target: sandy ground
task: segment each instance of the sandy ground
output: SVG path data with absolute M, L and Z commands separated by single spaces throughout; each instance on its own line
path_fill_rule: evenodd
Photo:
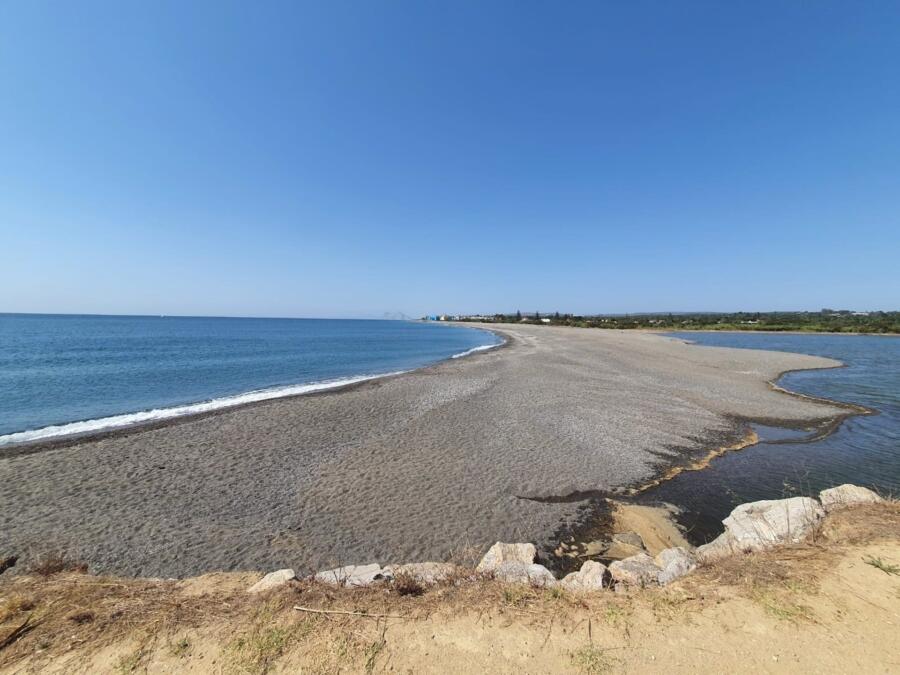
M 44 579 L 0 579 L 0 641 L 31 617 L 34 628 L 0 650 L 0 673 L 385 673 L 896 673 L 900 665 L 900 507 L 886 503 L 831 514 L 814 541 L 761 554 L 741 556 L 703 568 L 669 586 L 620 595 L 611 591 L 577 595 L 483 581 L 441 585 L 415 597 L 377 588 L 324 590 L 307 581 L 257 596 L 244 592 L 259 574 L 218 574 L 171 582 L 60 575 Z M 297 611 L 296 606 L 328 612 L 367 612 L 367 617 Z
M 547 542 L 558 525 L 574 515 L 578 504 L 553 501 L 554 497 L 640 484 L 744 435 L 740 420 L 811 424 L 847 413 L 843 408 L 776 392 L 767 384 L 785 370 L 837 366 L 833 360 L 794 354 L 702 347 L 647 333 L 533 326 L 504 327 L 508 347 L 333 393 L 272 401 L 155 428 L 43 448 L 29 454 L 0 456 L 0 555 L 28 555 L 52 548 L 89 562 L 92 571 L 162 577 L 191 575 L 217 569 L 318 569 L 337 564 L 441 559 L 465 547 L 483 547 L 497 540 Z

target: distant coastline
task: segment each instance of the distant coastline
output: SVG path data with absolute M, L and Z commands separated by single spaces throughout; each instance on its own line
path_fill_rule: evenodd
M 661 313 L 578 315 L 556 312 L 547 313 L 535 312 L 530 314 L 519 312 L 511 314 L 500 313 L 488 315 L 436 315 L 427 318 L 433 320 L 452 320 L 462 322 L 481 322 L 511 324 L 556 325 L 586 328 L 635 329 L 670 331 L 693 331 L 698 330 L 752 332 L 848 334 L 900 334 L 900 311 L 858 311 L 825 309 L 817 312 L 742 312 L 720 313 Z

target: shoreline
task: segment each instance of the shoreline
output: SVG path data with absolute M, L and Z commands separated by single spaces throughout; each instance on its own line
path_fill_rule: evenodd
M 107 432 L 90 438 L 68 438 L 0 451 L 0 476 L 12 489 L 0 498 L 0 509 L 11 508 L 10 529 L 0 548 L 20 550 L 40 544 L 74 552 L 100 570 L 130 575 L 184 576 L 214 569 L 256 569 L 286 566 L 324 568 L 334 561 L 442 559 L 452 551 L 502 540 L 557 542 L 559 530 L 577 528 L 591 495 L 625 496 L 627 489 L 697 462 L 713 446 L 731 446 L 743 436 L 742 421 L 778 419 L 788 425 L 824 425 L 848 414 L 846 406 L 783 395 L 766 383 L 786 370 L 839 366 L 838 362 L 790 353 L 700 347 L 650 334 L 548 328 L 477 326 L 500 334 L 507 342 L 464 358 L 449 359 L 409 372 L 318 392 L 264 401 Z M 58 515 L 50 519 L 45 507 L 49 499 Z
M 77 443 L 140 433 L 147 430 L 163 428 L 194 419 L 200 419 L 233 410 L 262 405 L 278 400 L 335 394 L 378 381 L 398 377 L 454 360 L 469 358 L 484 353 L 500 349 L 507 345 L 507 339 L 497 331 L 468 327 L 474 330 L 484 330 L 500 337 L 503 341 L 497 344 L 478 346 L 417 368 L 378 374 L 351 376 L 344 378 L 259 389 L 202 401 L 90 419 L 51 425 L 37 429 L 11 433 L 0 436 L 0 458 L 29 454 L 68 446 Z M 19 441 L 5 442 L 3 438 L 47 430 L 151 413 L 161 413 L 158 417 L 111 425 L 106 425 L 87 430 L 47 435 Z M 242 401 L 234 400 L 258 395 L 262 397 Z M 167 412 L 191 408 L 183 412 L 171 414 Z M 200 409 L 209 404 L 222 404 L 206 409 Z M 292 391 L 305 388 L 305 391 Z

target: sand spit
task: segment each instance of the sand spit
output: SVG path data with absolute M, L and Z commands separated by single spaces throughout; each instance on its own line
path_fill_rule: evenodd
M 94 572 L 149 576 L 188 576 L 216 569 L 325 569 L 360 560 L 405 561 L 442 559 L 469 546 L 483 549 L 495 541 L 543 541 L 577 512 L 577 505 L 552 498 L 645 484 L 675 465 L 690 465 L 712 448 L 735 444 L 747 434 L 741 419 L 796 425 L 822 424 L 848 414 L 847 408 L 777 392 L 768 384 L 786 370 L 840 366 L 829 359 L 785 353 L 702 347 L 654 334 L 535 326 L 503 327 L 508 346 L 399 376 L 322 394 L 264 402 L 158 427 L 37 448 L 28 454 L 0 454 L 0 554 L 21 554 L 53 548 L 88 562 Z

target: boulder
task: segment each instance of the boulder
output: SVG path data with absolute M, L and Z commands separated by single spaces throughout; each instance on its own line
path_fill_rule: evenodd
M 658 581 L 661 585 L 665 585 L 686 574 L 695 569 L 697 566 L 696 557 L 689 551 L 682 547 L 674 547 L 663 550 L 655 557 L 654 561 L 661 570 L 658 577 Z
M 338 586 L 355 587 L 361 587 L 368 586 L 378 581 L 383 581 L 392 579 L 392 573 L 390 568 L 383 568 L 376 563 L 365 565 L 351 565 L 320 572 L 315 575 L 315 580 L 320 582 Z
M 392 576 L 404 575 L 413 578 L 419 583 L 431 585 L 446 580 L 454 572 L 455 567 L 452 563 L 430 562 L 424 562 L 420 563 L 412 563 L 396 566 L 390 569 Z
M 534 545 L 530 543 L 508 543 L 496 542 L 488 551 L 476 567 L 477 572 L 488 573 L 495 571 L 502 564 L 508 562 L 517 562 L 525 565 L 529 565 L 533 563 L 536 555 L 536 549 Z
M 634 532 L 624 532 L 622 533 L 617 533 L 612 535 L 612 541 L 623 544 L 632 546 L 641 549 L 645 549 L 644 541 L 640 535 Z
M 735 508 L 724 521 L 725 532 L 712 542 L 697 549 L 697 557 L 701 560 L 713 560 L 733 553 L 764 550 L 780 544 L 799 543 L 814 531 L 826 513 L 816 500 L 806 497 L 794 497 L 781 500 L 765 500 L 743 504 Z
M 293 569 L 282 569 L 265 575 L 265 576 L 246 591 L 249 593 L 257 593 L 269 590 L 283 585 L 292 580 L 296 579 L 296 575 Z
M 538 587 L 550 587 L 556 584 L 557 580 L 547 568 L 539 564 L 528 564 L 516 561 L 506 561 L 497 566 L 492 572 L 494 579 L 509 583 L 520 583 Z
M 645 586 L 657 584 L 661 569 L 656 565 L 651 557 L 644 552 L 610 564 L 609 571 L 614 581 L 633 586 Z
M 577 591 L 586 591 L 603 590 L 607 571 L 606 566 L 596 561 L 589 560 L 584 562 L 580 570 L 569 574 L 560 581 L 560 584 L 568 590 Z
M 819 494 L 819 498 L 826 513 L 852 505 L 870 503 L 878 503 L 884 501 L 881 497 L 873 491 L 866 488 L 850 484 L 844 484 L 839 486 L 821 491 Z
M 625 532 L 621 533 L 613 534 L 610 542 L 603 554 L 604 557 L 612 559 L 623 559 L 646 551 L 645 545 L 641 536 L 633 532 Z

